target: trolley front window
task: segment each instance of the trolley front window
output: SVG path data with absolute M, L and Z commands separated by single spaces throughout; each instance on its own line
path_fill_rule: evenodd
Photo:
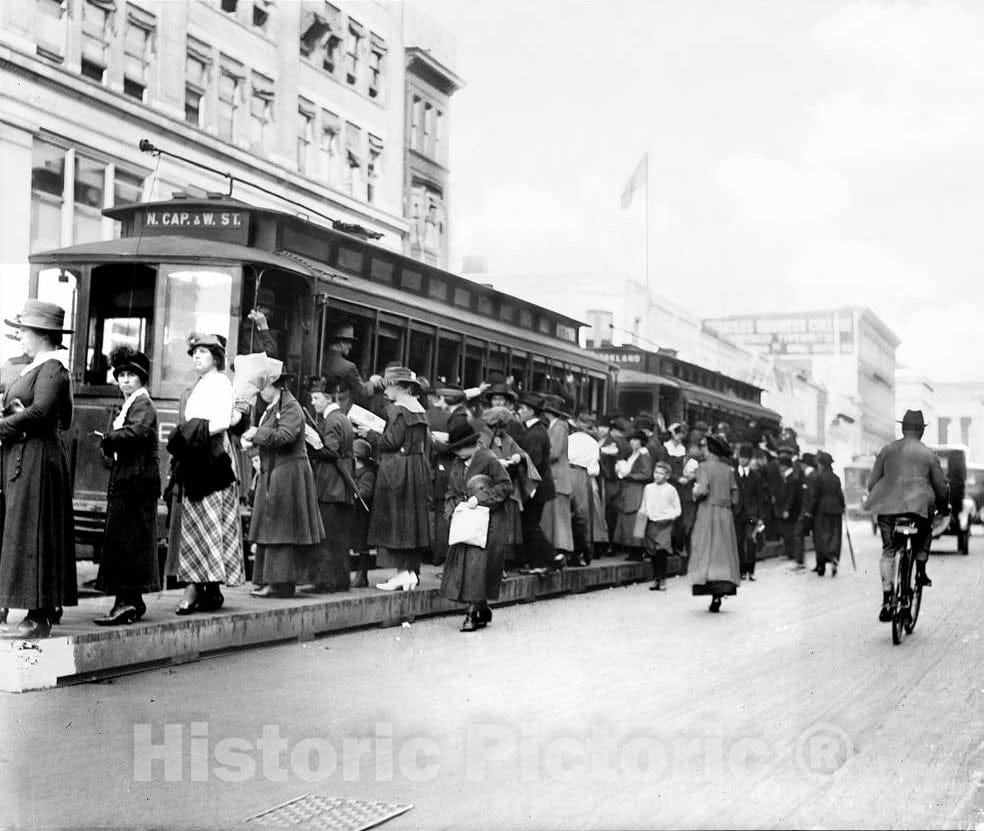
M 199 267 L 187 265 L 161 265 L 161 272 L 165 285 L 165 302 L 161 378 L 164 383 L 177 383 L 185 386 L 192 379 L 193 369 L 187 354 L 187 335 L 192 332 L 218 334 L 228 338 L 227 355 L 235 355 L 238 330 L 233 324 L 238 324 L 238 316 L 234 319 L 232 310 L 237 307 L 241 288 L 241 269 L 237 267 Z

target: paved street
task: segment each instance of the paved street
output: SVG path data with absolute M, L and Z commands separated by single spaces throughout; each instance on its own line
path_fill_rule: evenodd
M 973 828 L 984 820 L 984 657 L 979 597 L 984 564 L 984 538 L 974 537 L 969 558 L 956 555 L 953 538 L 945 538 L 929 569 L 933 580 L 915 636 L 894 648 L 888 626 L 878 623 L 877 544 L 864 524 L 853 523 L 859 570 L 852 572 L 847 552 L 837 579 L 792 572 L 786 560 L 761 563 L 758 577 L 712 616 L 705 600 L 691 597 L 686 578 L 672 579 L 665 595 L 639 585 L 503 608 L 486 631 L 461 635 L 458 617 L 430 619 L 408 627 L 353 632 L 299 644 L 257 649 L 117 680 L 3 697 L 3 824 L 22 826 L 228 826 L 305 793 L 406 803 L 415 807 L 384 828 L 817 827 Z

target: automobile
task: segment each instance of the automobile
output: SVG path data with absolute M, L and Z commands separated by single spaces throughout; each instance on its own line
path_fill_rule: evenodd
M 972 518 L 977 512 L 977 504 L 968 490 L 968 448 L 964 445 L 948 445 L 932 445 L 933 450 L 939 458 L 950 488 L 950 516 L 947 522 L 939 523 L 934 526 L 934 537 L 945 535 L 956 535 L 958 553 L 966 556 L 969 552 L 970 527 Z M 975 491 L 977 487 L 978 475 L 975 470 L 973 478 Z

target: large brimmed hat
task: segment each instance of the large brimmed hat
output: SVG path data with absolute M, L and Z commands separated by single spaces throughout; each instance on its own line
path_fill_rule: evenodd
M 922 410 L 910 410 L 906 411 L 900 423 L 903 428 L 911 428 L 924 429 L 927 425 L 924 420 L 924 416 Z
M 187 341 L 188 345 L 187 351 L 190 356 L 197 347 L 204 347 L 225 353 L 226 349 L 226 341 L 225 337 L 215 334 L 193 332 L 188 335 Z
M 732 450 L 726 439 L 719 435 L 711 434 L 706 436 L 707 447 L 710 452 L 717 456 L 728 458 L 732 456 Z
M 329 340 L 355 340 L 355 334 L 353 325 L 349 324 L 342 324 L 334 329 L 329 336 Z
M 562 418 L 572 418 L 565 408 L 567 404 L 561 396 L 553 394 L 545 394 L 542 408 L 547 412 Z
M 416 375 L 412 370 L 407 367 L 401 366 L 389 366 L 384 370 L 383 381 L 384 385 L 409 384 L 418 384 Z
M 150 374 L 150 359 L 146 354 L 136 351 L 129 347 L 119 347 L 110 353 L 110 362 L 113 368 L 114 377 L 118 378 L 121 372 L 128 371 L 137 375 L 143 384 L 147 384 Z
M 540 394 L 533 392 L 522 393 L 518 398 L 518 404 L 527 406 L 536 411 L 542 410 L 544 406 L 544 397 Z
M 453 399 L 464 399 L 466 394 L 464 389 L 460 385 L 447 383 L 442 383 L 429 390 L 431 394 Z
M 818 451 L 815 457 L 815 462 L 818 464 L 829 468 L 833 466 L 833 456 L 825 451 Z
M 480 440 L 480 434 L 474 430 L 470 423 L 465 422 L 454 424 L 450 431 L 448 441 L 447 449 L 451 451 L 475 444 Z
M 484 393 L 484 398 L 491 399 L 492 396 L 499 395 L 503 396 L 514 402 L 517 400 L 517 392 L 505 383 L 494 383 Z
M 15 316 L 15 320 L 4 319 L 8 325 L 19 329 L 27 328 L 47 332 L 70 333 L 74 330 L 64 328 L 65 310 L 56 304 L 33 299 L 28 299 L 25 304 L 20 314 Z
M 505 407 L 496 406 L 487 408 L 482 414 L 482 420 L 490 427 L 495 427 L 510 424 L 514 418 L 512 411 Z

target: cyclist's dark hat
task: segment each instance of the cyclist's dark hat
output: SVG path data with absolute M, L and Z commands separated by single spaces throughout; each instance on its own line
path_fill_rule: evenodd
M 924 429 L 927 425 L 924 420 L 924 416 L 922 410 L 907 410 L 900 422 L 903 428 Z

